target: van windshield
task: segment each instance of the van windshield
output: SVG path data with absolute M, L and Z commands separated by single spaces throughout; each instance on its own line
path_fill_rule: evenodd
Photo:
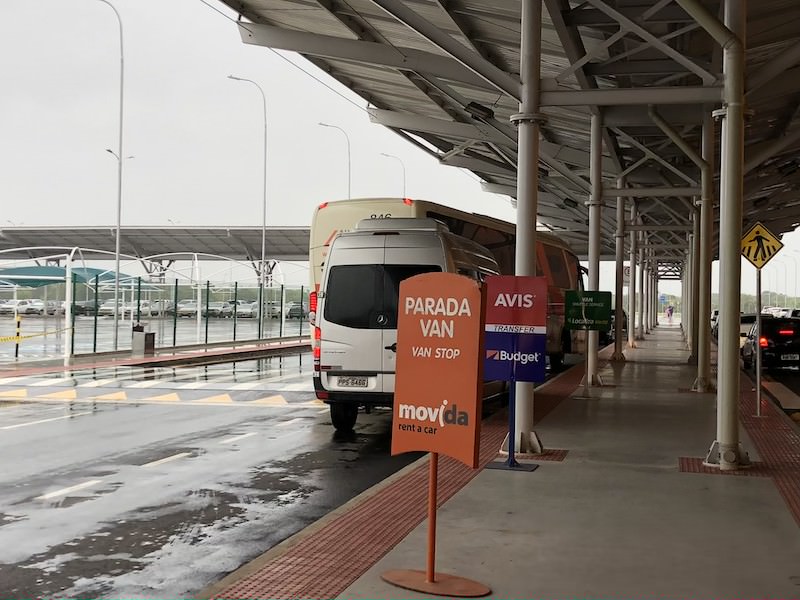
M 442 271 L 438 265 L 428 265 L 366 264 L 333 266 L 330 270 L 325 295 L 324 317 L 329 322 L 348 327 L 362 329 L 393 329 L 397 327 L 397 320 L 399 289 L 400 282 L 410 277 L 424 273 Z

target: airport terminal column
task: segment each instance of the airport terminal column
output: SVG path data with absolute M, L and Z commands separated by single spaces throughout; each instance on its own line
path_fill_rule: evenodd
M 706 111 L 703 122 L 702 135 L 702 158 L 705 165 L 701 172 L 700 231 L 699 278 L 698 329 L 698 346 L 697 377 L 692 387 L 696 392 L 706 392 L 711 390 L 710 369 L 710 349 L 711 275 L 712 230 L 714 186 L 713 170 L 714 158 L 714 123 L 710 112 Z
M 70 253 L 66 256 L 65 267 L 65 335 L 63 355 L 65 367 L 70 365 L 73 351 L 73 338 L 74 334 L 73 327 L 74 323 L 73 310 L 73 288 L 72 281 L 73 277 L 72 264 L 74 254 L 78 248 L 73 248 Z M 44 314 L 46 315 L 47 311 L 45 306 Z
M 643 262 L 643 300 L 642 319 L 644 334 L 650 334 L 650 320 L 652 292 L 652 285 L 651 266 L 648 257 Z M 648 250 L 643 250 L 646 256 L 648 254 Z
M 623 304 L 624 255 L 625 217 L 625 201 L 623 197 L 617 197 L 616 214 L 617 227 L 616 234 L 616 245 L 615 250 L 616 258 L 615 303 L 614 309 L 616 317 L 614 321 L 614 351 L 611 358 L 612 361 L 624 361 L 625 357 L 622 350 Z M 617 188 L 621 188 L 625 187 L 625 179 L 620 177 L 617 181 Z
M 697 0 L 678 0 L 679 4 L 723 47 L 724 107 L 717 113 L 723 116 L 721 146 L 722 154 L 720 213 L 720 298 L 718 357 L 717 434 L 705 460 L 706 464 L 718 466 L 722 470 L 733 470 L 749 462 L 749 458 L 740 445 L 738 428 L 739 380 L 739 339 L 741 292 L 741 246 L 744 149 L 744 114 L 745 38 L 747 7 L 747 0 L 724 0 L 724 25 Z
M 700 234 L 700 215 L 696 204 L 692 214 L 693 235 L 691 272 L 692 276 L 691 289 L 692 294 L 691 301 L 691 354 L 689 358 L 689 364 L 695 365 L 698 363 L 699 333 L 700 324 L 699 313 L 700 279 L 700 247 L 701 243 Z
M 638 285 L 637 308 L 637 317 L 638 315 L 637 326 L 636 339 L 643 339 L 644 335 L 644 290 L 645 268 L 645 252 L 643 247 L 638 247 Z M 644 232 L 638 232 L 640 242 L 644 245 L 645 239 L 643 239 Z
M 602 119 L 601 114 L 593 113 L 590 118 L 590 173 L 591 193 L 587 203 L 589 215 L 589 230 L 588 291 L 599 291 L 599 263 L 600 253 L 602 197 L 603 193 L 602 172 Z M 588 333 L 587 362 L 587 371 L 586 376 L 588 385 L 602 385 L 598 372 L 599 331 L 591 329 Z
M 516 275 L 536 276 L 536 219 L 538 207 L 538 173 L 540 124 L 542 117 L 539 111 L 542 10 L 542 0 L 523 0 L 521 7 L 521 34 L 520 57 L 521 100 L 518 114 L 512 115 L 511 119 L 518 127 L 517 222 L 517 243 L 515 251 Z M 516 385 L 515 428 L 518 438 L 514 443 L 521 453 L 541 453 L 544 448 L 533 429 L 533 407 L 534 401 L 533 384 L 519 381 Z
M 637 248 L 638 232 L 632 229 L 630 237 L 629 273 L 628 296 L 628 347 L 632 348 L 636 347 L 635 341 L 636 337 L 635 327 L 636 319 L 636 295 L 637 273 Z M 630 222 L 631 226 L 636 225 L 637 217 L 637 209 L 636 202 L 634 199 L 631 204 L 630 213 Z

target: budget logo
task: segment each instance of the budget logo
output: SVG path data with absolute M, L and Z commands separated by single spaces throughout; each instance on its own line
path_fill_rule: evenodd
M 499 360 L 499 350 L 486 350 L 486 359 L 491 360 Z
M 505 350 L 486 350 L 486 357 L 488 360 L 503 361 L 511 361 L 519 363 L 523 365 L 540 362 L 542 354 L 537 352 L 532 353 L 514 352 L 509 352 Z

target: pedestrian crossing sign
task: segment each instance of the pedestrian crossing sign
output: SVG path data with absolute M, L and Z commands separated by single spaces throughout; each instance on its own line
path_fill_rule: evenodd
M 764 265 L 782 249 L 783 243 L 762 224 L 757 221 L 742 238 L 741 243 L 742 255 L 752 263 L 757 269 L 761 269 Z

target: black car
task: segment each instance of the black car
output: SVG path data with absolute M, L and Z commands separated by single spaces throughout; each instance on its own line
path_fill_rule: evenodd
M 75 301 L 73 304 L 73 315 L 94 315 L 96 309 L 94 300 L 90 300 L 86 301 Z
M 753 324 L 741 348 L 741 355 L 744 367 L 749 370 L 755 366 L 757 348 L 761 348 L 762 367 L 768 369 L 791 367 L 800 367 L 800 318 L 779 317 L 762 319 L 760 336 L 756 336 L 756 323 Z
M 286 311 L 286 318 L 289 319 L 294 318 L 299 319 L 308 317 L 308 305 L 305 303 L 301 304 L 296 302 L 291 302 Z
M 615 329 L 616 311 L 612 311 L 611 316 L 609 331 L 599 331 L 599 343 L 602 345 L 607 345 L 614 341 L 615 335 Z M 628 325 L 627 314 L 623 309 L 622 314 L 622 331 L 626 333 Z

